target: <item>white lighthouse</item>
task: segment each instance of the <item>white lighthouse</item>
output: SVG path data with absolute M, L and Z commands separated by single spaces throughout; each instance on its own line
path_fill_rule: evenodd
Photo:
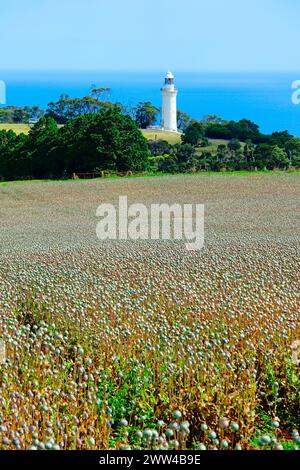
M 162 94 L 162 126 L 163 130 L 174 132 L 178 132 L 177 127 L 177 105 L 176 100 L 178 91 L 174 84 L 174 76 L 169 70 L 166 75 L 164 85 L 161 90 Z

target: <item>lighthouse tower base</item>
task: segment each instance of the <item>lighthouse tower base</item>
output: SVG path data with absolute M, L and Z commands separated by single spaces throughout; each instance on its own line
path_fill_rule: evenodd
M 176 134 L 181 134 L 182 132 L 177 129 L 177 130 L 162 128 L 164 127 L 160 127 L 161 131 L 164 132 L 170 132 Z
M 176 130 L 172 130 L 164 128 L 161 126 L 155 125 L 151 125 L 153 126 L 148 126 L 146 129 L 146 131 L 159 132 L 163 134 L 165 132 L 177 134 L 181 134 L 183 133 L 182 131 L 178 129 Z M 163 136 L 162 137 L 163 139 Z

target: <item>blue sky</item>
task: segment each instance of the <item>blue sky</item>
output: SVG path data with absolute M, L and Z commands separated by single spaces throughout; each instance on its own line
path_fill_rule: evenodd
M 156 70 L 167 69 L 187 71 L 294 71 L 300 69 L 298 49 L 300 42 L 300 30 L 299 26 L 300 4 L 299 0 L 158 0 L 0 0 L 0 66 L 1 70 L 18 69 L 64 69 L 89 70 L 94 69 L 117 70 Z

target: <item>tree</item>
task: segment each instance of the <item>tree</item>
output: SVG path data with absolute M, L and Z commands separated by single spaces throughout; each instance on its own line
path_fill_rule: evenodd
M 44 115 L 44 111 L 38 106 L 34 106 L 30 107 L 25 107 L 25 109 L 28 108 L 28 114 L 30 119 L 38 120 Z
M 27 136 L 24 134 L 16 135 L 12 130 L 6 131 L 2 130 L 0 133 L 0 179 L 5 180 L 21 179 L 28 174 L 27 167 L 27 161 L 22 158 L 22 150 L 27 140 Z
M 204 147 L 208 147 L 209 145 L 209 139 L 205 137 L 203 137 L 199 143 L 199 147 L 204 148 Z
M 286 153 L 283 149 L 278 146 L 273 146 L 271 153 L 271 165 L 275 168 L 286 169 L 288 168 L 290 163 Z
M 237 122 L 231 121 L 228 124 L 229 129 L 231 129 L 232 133 L 232 138 L 235 138 L 241 141 L 245 141 L 251 139 L 253 140 L 259 138 L 260 134 L 258 125 L 247 119 L 242 119 Z
M 156 122 L 159 111 L 160 110 L 156 107 L 150 102 L 139 102 L 137 107 L 136 110 L 135 120 L 138 126 L 142 129 L 144 129 L 151 125 L 152 125 Z
M 254 156 L 255 146 L 252 142 L 251 140 L 247 140 L 244 147 L 243 151 L 246 162 L 248 162 L 249 163 L 254 161 Z
M 50 102 L 46 111 L 46 117 L 52 117 L 59 124 L 66 124 L 67 121 L 73 117 L 71 115 L 70 117 L 69 107 L 70 99 L 69 95 L 65 94 L 62 94 L 57 102 Z
M 229 139 L 233 137 L 234 137 L 232 132 L 229 128 L 227 124 L 228 123 L 221 122 L 223 123 L 217 122 L 209 122 L 209 123 L 205 125 L 205 136 L 209 138 L 218 139 Z
M 286 141 L 284 145 L 284 148 L 287 154 L 289 159 L 292 163 L 297 160 L 299 161 L 300 157 L 300 139 L 295 137 Z
M 130 170 L 139 171 L 147 169 L 149 152 L 147 142 L 134 121 L 128 116 L 123 115 L 118 108 L 114 107 L 110 109 L 104 109 L 97 113 L 83 114 L 70 121 L 62 127 L 58 128 L 56 121 L 49 116 L 41 118 L 31 130 L 28 136 L 22 134 L 18 136 L 13 132 L 0 131 L 0 178 L 4 179 L 27 178 L 38 178 L 61 177 L 65 175 L 70 175 L 74 172 L 89 172 L 97 169 L 117 171 L 125 171 Z
M 100 113 L 82 115 L 67 123 L 64 127 L 60 129 L 59 135 L 60 145 L 59 152 L 64 160 L 64 167 L 67 173 L 93 171 L 96 169 L 118 171 L 125 171 L 130 170 L 139 171 L 147 169 L 149 151 L 146 140 L 133 120 L 128 116 L 124 115 L 116 108 L 102 110 Z
M 11 123 L 28 123 L 29 119 L 34 119 L 38 120 L 44 113 L 42 109 L 38 106 L 31 106 L 33 107 L 27 106 L 22 107 L 14 106 L 8 106 L 0 108 L 0 122 Z
M 237 122 L 233 121 L 224 121 L 217 119 L 207 121 L 205 125 L 205 136 L 212 138 L 227 139 L 231 139 L 235 138 L 243 142 L 250 139 L 255 143 L 263 142 L 266 138 L 260 133 L 258 125 L 247 119 L 243 119 Z
M 36 178 L 48 178 L 53 176 L 53 174 L 57 174 L 57 165 L 55 159 L 58 140 L 58 129 L 56 121 L 50 117 L 42 117 L 30 131 L 27 141 L 24 148 L 27 154 L 29 171 L 29 174 Z
M 191 121 L 191 119 L 189 115 L 183 111 L 177 110 L 177 126 L 179 130 L 183 131 L 187 128 Z
M 7 131 L 3 130 L 0 130 L 0 179 L 3 180 L 7 179 L 11 179 L 13 170 L 11 163 L 13 152 L 15 146 L 15 142 L 17 137 L 15 133 L 11 130 Z
M 108 101 L 109 95 L 111 91 L 111 89 L 106 87 L 97 87 L 96 85 L 92 85 L 91 88 L 90 92 L 90 96 L 99 102 Z
M 158 169 L 161 171 L 169 173 L 175 173 L 179 171 L 178 164 L 176 157 L 173 155 L 172 155 L 165 159 L 164 159 L 158 163 Z
M 231 152 L 232 156 L 234 156 L 235 152 L 239 150 L 241 147 L 241 145 L 238 139 L 232 139 L 228 142 L 227 146 L 228 148 Z
M 206 124 L 213 123 L 222 124 L 226 122 L 218 116 L 216 115 L 205 115 L 203 118 L 203 123 Z
M 269 170 L 276 168 L 287 169 L 290 163 L 287 155 L 285 151 L 280 147 L 276 145 L 272 145 L 263 143 L 258 145 L 255 149 L 254 156 L 254 165 L 261 169 L 265 168 Z
M 193 145 L 189 144 L 180 144 L 175 146 L 175 154 L 179 171 L 181 172 L 190 171 L 193 169 L 194 165 L 195 149 Z
M 90 93 L 90 95 L 79 98 L 72 98 L 65 94 L 61 95 L 59 100 L 56 102 L 50 102 L 46 111 L 46 117 L 52 117 L 59 124 L 66 124 L 70 120 L 80 115 L 84 114 L 97 113 L 104 109 L 109 109 L 117 106 L 113 102 L 103 100 L 105 95 L 111 89 L 105 88 L 93 88 Z
M 148 143 L 148 147 L 152 156 L 158 156 L 168 154 L 170 153 L 171 147 L 169 143 L 167 141 L 158 139 L 159 140 L 149 140 Z
M 209 161 L 209 164 L 211 171 L 214 171 L 218 172 L 220 171 L 222 167 L 222 163 L 215 157 L 217 156 L 212 155 Z
M 269 138 L 269 143 L 272 145 L 277 145 L 283 148 L 287 141 L 289 141 L 293 136 L 290 134 L 285 130 L 286 131 L 274 132 L 273 132 Z
M 216 157 L 217 161 L 221 163 L 224 163 L 228 155 L 228 147 L 224 144 L 219 144 L 217 148 L 217 152 Z
M 199 144 L 201 140 L 204 136 L 204 131 L 203 124 L 199 121 L 194 120 L 186 128 L 183 135 L 182 136 L 182 142 L 185 144 L 190 144 L 194 146 L 200 145 Z
M 11 123 L 13 122 L 12 117 L 12 112 L 8 109 L 4 107 L 2 108 L 0 108 L 0 123 Z

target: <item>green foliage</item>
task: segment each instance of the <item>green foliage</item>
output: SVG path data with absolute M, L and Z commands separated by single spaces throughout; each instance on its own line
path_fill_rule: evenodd
M 146 140 L 147 131 L 142 135 L 139 129 L 148 126 L 156 121 L 159 110 L 149 102 L 140 102 L 137 107 L 128 109 L 108 101 L 109 89 L 92 87 L 89 95 L 83 98 L 72 98 L 63 94 L 58 102 L 50 103 L 45 116 L 30 131 L 28 136 L 22 135 L 17 136 L 13 131 L 0 131 L 0 180 L 45 179 L 70 177 L 72 173 L 102 171 L 115 172 L 152 170 L 171 173 L 184 172 L 211 171 L 215 172 L 226 171 L 282 170 L 300 168 L 300 139 L 292 136 L 286 131 L 265 135 L 261 134 L 257 125 L 245 118 L 237 122 L 223 120 L 216 116 L 206 116 L 203 121 L 191 120 L 186 113 L 178 111 L 179 128 L 184 129 L 181 139 L 181 145 L 169 140 L 157 139 L 157 134 L 151 133 L 152 140 Z M 29 116 L 40 117 L 41 110 L 37 107 L 29 108 L 6 107 L 0 109 L 0 121 L 8 116 L 11 121 L 29 120 Z M 208 137 L 219 137 L 212 145 Z M 164 157 L 157 160 L 148 160 L 149 153 L 152 157 Z M 219 143 L 221 138 L 227 139 Z M 57 123 L 64 124 L 58 127 Z
M 56 121 L 51 117 L 44 117 L 32 128 L 28 136 L 22 134 L 18 136 L 12 131 L 0 131 L 0 175 L 3 180 L 33 178 L 45 178 L 62 177 L 66 175 L 70 175 L 74 172 L 90 172 L 96 169 L 116 171 L 142 171 L 147 169 L 149 151 L 146 140 L 132 119 L 116 108 L 104 109 L 98 113 L 80 115 L 76 118 L 68 122 L 65 126 L 58 128 Z
M 23 107 L 13 106 L 0 107 L 0 123 L 28 123 L 30 119 L 38 120 L 43 114 L 43 112 L 38 105 L 33 107 L 27 106 Z
M 284 142 L 284 148 L 287 155 L 292 165 L 299 166 L 300 166 L 300 139 L 295 137 L 289 139 Z
M 195 154 L 195 150 L 193 146 L 191 144 L 185 143 L 186 144 L 178 145 L 176 147 L 176 157 L 178 164 L 178 168 L 180 172 L 189 171 L 193 166 L 193 162 Z
M 203 125 L 200 121 L 196 121 L 194 120 L 187 126 L 182 137 L 182 142 L 185 144 L 190 144 L 194 146 L 198 146 L 200 142 L 204 136 L 204 129 Z
M 205 133 L 206 137 L 212 138 L 231 139 L 237 139 L 241 141 L 245 141 L 251 139 L 255 143 L 260 143 L 263 139 L 263 135 L 259 132 L 259 128 L 256 124 L 249 120 L 243 119 L 237 122 L 233 121 L 225 121 L 217 118 L 215 119 L 206 121 L 205 126 Z
M 47 178 L 59 173 L 58 171 L 56 159 L 56 151 L 55 151 L 57 144 L 59 131 L 56 123 L 54 119 L 50 117 L 43 117 L 30 131 L 25 145 L 22 152 L 28 162 L 29 175 L 34 175 L 35 178 Z
M 170 157 L 166 158 L 159 162 L 158 166 L 159 170 L 160 171 L 168 173 L 176 173 L 179 171 L 178 164 L 177 160 L 175 156 L 168 156 Z
M 241 148 L 241 145 L 238 139 L 234 138 L 230 140 L 227 145 L 229 150 L 233 152 L 235 152 Z
M 24 159 L 22 154 L 22 150 L 26 142 L 27 138 L 24 134 L 17 135 L 11 130 L 7 131 L 0 131 L 0 179 L 5 180 L 18 179 L 23 179 L 24 175 Z
M 145 170 L 147 166 L 148 149 L 146 140 L 141 133 L 137 126 L 129 116 L 125 116 L 118 109 L 108 109 L 96 114 L 89 114 L 83 115 L 68 123 L 60 130 L 60 139 L 61 145 L 60 152 L 65 161 L 64 169 L 68 172 L 83 172 L 96 169 L 120 171 L 131 170 L 138 171 Z
M 186 129 L 189 125 L 191 121 L 191 120 L 190 116 L 186 113 L 180 110 L 177 110 L 177 126 L 179 130 L 183 131 L 187 130 Z
M 299 166 L 300 162 L 300 154 L 297 153 L 300 147 L 298 139 L 285 143 L 290 155 L 288 155 L 286 149 L 276 145 L 272 145 L 268 143 L 254 144 L 249 140 L 242 146 L 238 139 L 231 139 L 226 145 L 222 143 L 217 146 L 216 150 L 208 151 L 201 151 L 201 147 L 196 148 L 191 144 L 184 144 L 167 147 L 159 142 L 150 144 L 152 154 L 163 155 L 169 154 L 169 158 L 165 158 L 161 161 L 154 162 L 158 165 L 160 171 L 173 173 L 179 172 L 210 171 L 239 171 L 270 170 L 279 169 L 284 170 L 288 169 L 290 165 Z M 190 134 L 194 136 L 194 131 Z M 191 126 L 194 128 L 194 122 Z M 184 135 L 183 141 L 186 140 Z
M 209 145 L 209 139 L 205 137 L 203 137 L 199 143 L 199 147 L 202 148 L 208 147 Z
M 260 169 L 267 168 L 265 169 L 271 170 L 275 168 L 287 169 L 289 165 L 288 157 L 285 151 L 277 145 L 273 146 L 269 144 L 260 144 L 255 148 L 254 155 L 254 164 Z
M 59 124 L 64 124 L 78 116 L 85 114 L 99 113 L 102 110 L 116 107 L 118 106 L 104 99 L 105 96 L 109 90 L 108 88 L 98 88 L 94 87 L 91 91 L 90 95 L 80 98 L 72 98 L 66 94 L 61 95 L 59 100 L 56 102 L 49 102 L 46 114 L 47 117 L 52 117 Z
M 149 126 L 154 124 L 156 122 L 159 111 L 159 109 L 153 105 L 152 104 L 151 102 L 139 102 L 137 107 L 135 111 L 135 120 L 137 124 L 141 129 L 145 129 Z
M 285 145 L 287 141 L 289 141 L 293 136 L 288 133 L 288 131 L 282 131 L 280 132 L 275 132 L 270 135 L 266 140 L 270 145 L 277 145 L 281 147 Z
M 172 149 L 171 153 L 168 157 L 158 161 L 158 166 L 159 170 L 172 173 L 181 172 L 186 172 L 193 171 L 194 166 L 195 152 L 195 148 L 190 144 L 176 144 Z
M 171 151 L 171 146 L 166 140 L 162 140 L 158 139 L 159 140 L 149 140 L 148 143 L 148 147 L 151 155 L 153 156 L 157 156 L 165 154 L 169 154 Z

